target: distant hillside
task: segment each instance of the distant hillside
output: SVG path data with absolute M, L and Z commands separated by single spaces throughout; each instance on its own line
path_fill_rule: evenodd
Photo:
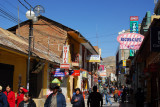
M 107 66 L 111 66 L 116 67 L 116 61 L 115 56 L 111 56 L 109 57 L 103 58 L 103 63 L 107 68 Z

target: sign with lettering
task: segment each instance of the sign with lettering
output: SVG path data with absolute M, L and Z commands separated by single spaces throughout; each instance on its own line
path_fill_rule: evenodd
M 65 76 L 65 72 L 64 69 L 57 68 L 55 72 L 54 77 L 64 77 Z
M 150 41 L 151 39 L 151 44 L 150 42 L 151 47 L 151 51 L 154 52 L 160 52 L 160 27 L 152 27 L 151 30 L 150 39 L 151 37 Z
M 137 16 L 130 16 L 130 21 L 138 21 L 139 19 L 139 17 Z
M 100 62 L 100 55 L 90 55 L 92 56 L 88 56 L 87 59 L 88 62 Z
M 69 45 L 65 45 L 64 47 L 63 45 L 63 64 L 67 64 L 68 62 L 68 55 L 69 49 Z
M 145 37 L 137 33 L 125 33 L 123 34 L 122 34 L 117 37 L 117 41 L 120 43 L 120 49 L 129 49 L 138 50 L 140 47 L 143 41 L 144 38 Z
M 138 21 L 130 21 L 130 33 L 138 33 Z

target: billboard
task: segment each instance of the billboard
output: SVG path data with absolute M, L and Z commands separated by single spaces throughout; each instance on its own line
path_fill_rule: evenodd
M 160 52 L 160 27 L 152 27 L 151 30 L 150 39 L 151 37 L 150 41 L 151 40 L 150 46 L 151 44 L 150 48 L 151 46 L 151 51 L 154 52 Z
M 76 76 L 80 76 L 80 70 L 69 70 L 69 75 Z
M 117 37 L 117 41 L 120 43 L 120 49 L 129 49 L 138 50 L 140 47 L 143 41 L 144 38 L 145 37 L 137 33 L 125 33 L 123 34 L 122 34 Z
M 90 62 L 100 62 L 100 55 L 91 55 L 87 57 L 87 61 Z

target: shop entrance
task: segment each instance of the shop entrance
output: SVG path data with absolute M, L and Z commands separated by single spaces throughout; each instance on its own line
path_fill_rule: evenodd
M 0 63 L 0 84 L 3 88 L 3 91 L 5 91 L 5 87 L 8 85 L 10 85 L 13 90 L 13 81 L 14 67 L 15 66 L 11 65 Z

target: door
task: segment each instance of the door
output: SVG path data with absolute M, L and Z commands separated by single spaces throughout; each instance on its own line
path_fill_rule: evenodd
M 13 90 L 13 81 L 14 67 L 15 66 L 11 65 L 0 63 L 0 84 L 3 88 L 3 91 L 5 91 L 6 86 L 10 85 Z

